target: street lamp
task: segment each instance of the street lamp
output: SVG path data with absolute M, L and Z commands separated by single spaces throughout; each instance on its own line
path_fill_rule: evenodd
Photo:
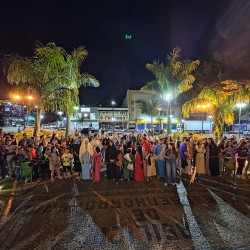
M 26 108 L 27 118 L 27 123 L 28 125 L 28 121 L 29 117 L 28 119 L 29 114 L 28 107 L 28 103 L 26 107 L 24 104 L 24 101 L 26 98 L 29 102 L 33 100 L 35 98 L 31 95 L 30 95 L 23 97 L 19 95 L 18 96 L 17 94 L 13 96 L 14 100 L 18 102 L 22 100 L 23 100 L 23 102 L 21 104 L 23 108 L 24 128 L 25 130 L 26 124 L 26 117 L 25 113 L 24 108 Z
M 160 127 L 159 132 L 160 132 L 162 128 L 161 121 L 161 115 L 162 107 L 160 106 L 158 107 L 159 115 L 159 119 L 160 125 L 159 123 Z
M 208 117 L 210 120 L 210 132 L 212 132 L 212 115 L 209 115 Z
M 241 124 L 241 109 L 245 107 L 246 105 L 246 103 L 236 103 L 236 107 L 239 108 L 239 140 L 240 138 Z
M 167 102 L 167 133 L 169 134 L 171 131 L 171 124 L 170 109 L 170 102 L 172 97 L 171 93 L 167 93 L 165 96 L 165 98 Z
M 60 117 L 60 126 L 62 126 L 62 116 L 63 112 L 62 111 L 58 111 L 58 113 Z
M 205 109 L 210 107 L 211 106 L 208 102 L 208 104 L 203 104 L 199 105 L 201 104 L 197 105 L 197 109 L 200 110 L 201 110 L 202 114 L 202 133 L 203 135 L 203 130 L 204 116 L 204 111 Z
M 112 108 L 112 119 L 111 117 L 112 124 L 112 128 L 114 134 L 114 123 L 115 119 L 114 114 L 114 105 L 116 105 L 116 103 L 113 99 L 111 102 Z

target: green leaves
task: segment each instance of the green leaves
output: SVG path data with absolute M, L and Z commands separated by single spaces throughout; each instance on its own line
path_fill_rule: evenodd
M 53 43 L 48 43 L 45 47 L 40 43 L 36 45 L 34 56 L 30 58 L 17 55 L 12 55 L 6 56 L 2 62 L 4 73 L 7 77 L 8 82 L 19 87 L 15 87 L 12 92 L 17 90 L 19 94 L 27 95 L 27 89 L 36 99 L 37 104 L 41 110 L 52 110 L 59 109 L 67 112 L 71 112 L 74 106 L 77 106 L 79 102 L 78 96 L 79 92 L 78 88 L 82 86 L 99 87 L 99 81 L 93 76 L 86 73 L 80 73 L 82 62 L 86 59 L 88 52 L 85 47 L 81 46 L 74 50 L 72 54 L 68 54 L 63 48 L 57 46 Z
M 158 110 L 157 107 L 158 103 L 155 99 L 151 99 L 146 101 L 146 100 L 139 99 L 135 101 L 143 114 L 150 115 L 148 116 L 153 117 L 157 115 L 158 114 Z
M 171 53 L 167 55 L 165 63 L 161 62 L 155 60 L 151 65 L 150 63 L 146 64 L 146 68 L 154 75 L 155 79 L 156 80 L 148 82 L 145 86 L 141 88 L 141 91 L 149 93 L 153 93 L 158 94 L 162 99 L 166 93 L 171 93 L 174 99 L 180 94 L 192 88 L 192 85 L 195 79 L 192 74 L 193 72 L 199 64 L 199 60 L 194 61 L 186 60 L 180 60 L 181 52 L 180 47 L 175 47 Z

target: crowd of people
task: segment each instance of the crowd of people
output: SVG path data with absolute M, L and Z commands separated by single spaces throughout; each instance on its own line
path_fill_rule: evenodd
M 250 139 L 246 138 L 239 140 L 233 134 L 229 138 L 223 137 L 218 143 L 212 138 L 205 138 L 201 140 L 195 140 L 192 136 L 180 139 L 178 138 L 173 139 L 169 136 L 159 138 L 155 136 L 150 136 L 142 133 L 135 136 L 133 132 L 129 135 L 120 135 L 114 134 L 111 136 L 104 133 L 100 135 L 96 134 L 86 137 L 82 134 L 76 131 L 74 140 L 71 136 L 67 140 L 64 136 L 58 137 L 57 133 L 53 132 L 51 140 L 43 136 L 32 137 L 28 138 L 27 134 L 23 132 L 23 138 L 17 141 L 14 135 L 10 133 L 4 133 L 3 129 L 0 129 L 0 178 L 14 178 L 18 181 L 22 180 L 21 171 L 23 162 L 32 162 L 32 181 L 40 181 L 49 177 L 53 183 L 55 179 L 77 178 L 80 180 L 91 180 L 97 183 L 101 181 L 101 169 L 106 169 L 106 178 L 114 181 L 118 185 L 120 181 L 134 181 L 139 182 L 144 180 L 149 181 L 154 177 L 164 180 L 165 187 L 170 184 L 175 185 L 177 176 L 188 175 L 192 175 L 194 168 L 197 175 L 207 175 L 218 176 L 224 174 L 231 174 L 236 170 L 236 176 L 240 178 L 246 178 L 249 172 L 250 154 Z

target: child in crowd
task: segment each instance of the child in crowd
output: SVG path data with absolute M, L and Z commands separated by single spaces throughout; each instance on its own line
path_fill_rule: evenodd
M 17 181 L 21 181 L 21 172 L 20 174 L 21 167 L 23 162 L 26 161 L 30 160 L 30 159 L 29 155 L 25 152 L 23 148 L 19 146 L 16 150 L 16 155 L 10 160 L 14 162 L 15 167 L 15 171 L 16 179 Z
M 51 181 L 54 182 L 54 172 L 56 171 L 58 179 L 59 179 L 63 178 L 60 175 L 60 165 L 61 167 L 60 161 L 60 157 L 57 150 L 56 146 L 52 146 L 51 148 L 51 152 L 48 157 L 49 158 L 49 162 L 51 173 Z
M 73 160 L 73 156 L 70 152 L 70 148 L 68 147 L 66 147 L 64 152 L 61 157 L 63 168 L 64 177 L 65 179 L 70 178 L 71 178 L 71 165 Z

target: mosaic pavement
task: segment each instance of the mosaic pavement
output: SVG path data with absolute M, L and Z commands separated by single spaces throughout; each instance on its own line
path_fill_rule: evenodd
M 250 181 L 246 182 L 242 181 L 243 185 L 234 188 L 219 177 L 201 177 L 198 182 L 190 186 L 188 180 L 184 178 L 175 186 L 164 187 L 162 180 L 153 179 L 149 182 L 136 183 L 132 182 L 120 182 L 118 188 L 113 181 L 104 180 L 98 184 L 87 181 L 69 180 L 57 181 L 53 184 L 48 181 L 44 182 L 13 196 L 10 212 L 6 218 L 2 215 L 2 221 L 0 225 L 0 249 L 119 249 L 250 249 Z

